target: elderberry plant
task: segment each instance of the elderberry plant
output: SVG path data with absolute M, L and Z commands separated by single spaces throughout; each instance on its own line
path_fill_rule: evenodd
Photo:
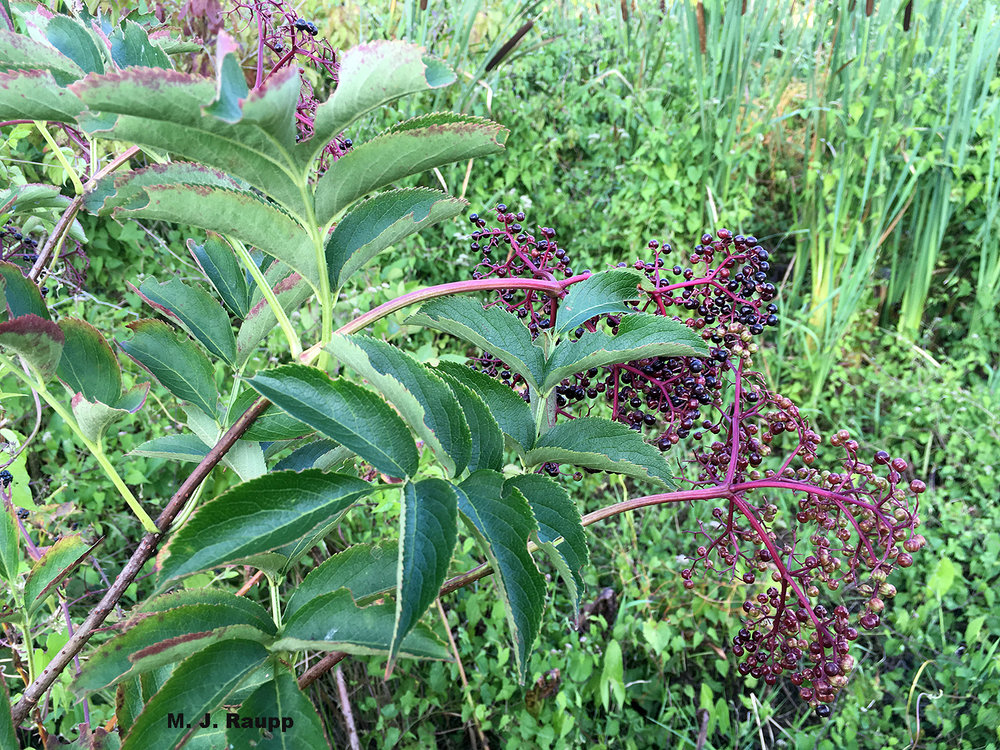
M 177 747 L 199 732 L 168 715 L 215 716 L 216 741 L 242 746 L 266 739 L 247 716 L 295 717 L 289 746 L 322 747 L 324 730 L 303 689 L 349 654 L 385 654 L 389 672 L 399 658 L 450 658 L 446 640 L 421 620 L 437 598 L 490 574 L 506 607 L 517 675 L 523 682 L 545 606 L 546 582 L 535 561 L 549 558 L 578 603 L 587 559 L 585 527 L 647 505 L 711 502 L 713 520 L 694 529 L 692 564 L 681 574 L 688 587 L 697 571 L 741 578 L 751 589 L 744 603 L 745 623 L 732 645 L 742 671 L 772 684 L 785 674 L 824 713 L 848 678 L 857 627 L 873 629 L 892 588 L 886 577 L 924 543 L 915 532 L 917 481 L 905 486 L 906 465 L 881 453 L 866 465 L 848 434 L 831 438 L 846 456 L 837 472 L 814 469 L 819 439 L 789 400 L 770 391 L 752 365 L 758 337 L 777 320 L 767 254 L 752 237 L 707 234 L 685 261 L 665 244 L 650 243 L 651 260 L 601 271 L 575 272 L 551 228 L 529 235 L 522 215 L 498 206 L 496 227 L 474 214 L 473 248 L 485 258 L 468 280 L 419 289 L 354 317 L 339 317 L 336 302 L 355 274 L 412 233 L 464 211 L 465 202 L 433 189 L 391 187 L 398 180 L 434 167 L 499 152 L 507 131 L 488 120 L 445 112 L 416 117 L 349 147 L 344 133 L 367 114 L 399 98 L 448 85 L 455 74 L 417 47 L 392 41 L 362 45 L 334 58 L 316 38 L 315 28 L 277 2 L 238 4 L 235 14 L 256 34 L 254 70 L 243 70 L 237 41 L 220 35 L 214 79 L 174 71 L 162 39 L 126 19 L 109 48 L 101 19 L 18 10 L 17 21 L 33 33 L 0 32 L 0 118 L 61 123 L 96 141 L 135 144 L 83 181 L 45 242 L 45 268 L 55 264 L 77 210 L 110 220 L 159 219 L 201 229 L 186 245 L 204 275 L 198 282 L 147 278 L 131 289 L 160 317 L 136 321 L 111 338 L 185 413 L 185 433 L 151 438 L 133 453 L 197 464 L 153 522 L 148 498 L 136 497 L 106 453 L 108 428 L 142 410 L 151 382 L 123 392 L 121 362 L 105 334 L 82 320 L 54 315 L 40 294 L 38 274 L 0 263 L 6 307 L 0 326 L 0 367 L 59 416 L 94 458 L 147 533 L 93 612 L 73 623 L 69 640 L 43 669 L 33 662 L 32 633 L 44 607 L 98 543 L 80 532 L 42 552 L 16 520 L 8 495 L 0 521 L 0 565 L 25 658 L 24 686 L 13 689 L 12 723 L 0 720 L 3 746 L 98 630 L 142 571 L 153 573 L 134 608 L 85 659 L 72 690 L 113 712 L 124 750 Z M 417 305 L 406 323 L 449 333 L 477 351 L 473 367 L 446 362 L 431 368 L 396 346 L 362 333 L 375 321 Z M 337 552 L 296 582 L 297 563 L 349 514 L 382 512 L 372 497 L 392 497 L 399 509 L 384 539 Z M 583 516 L 559 478 L 564 469 L 631 476 L 660 490 Z M 189 576 L 230 567 L 258 570 L 240 589 L 183 587 Z M 451 569 L 460 521 L 481 549 L 484 565 L 465 573 Z M 322 67 L 334 91 L 321 103 L 302 79 L 296 59 Z M 319 333 L 302 330 L 293 313 L 309 299 L 320 309 Z M 261 354 L 262 343 L 277 326 L 285 346 L 280 366 Z M 217 497 L 201 497 L 211 472 L 224 470 L 234 485 Z M 244 596 L 263 577 L 269 594 L 266 608 Z M 145 151 L 153 162 L 118 172 Z M 32 572 L 20 574 L 21 539 Z M 843 603 L 820 603 L 839 588 Z M 237 704 L 235 723 L 220 714 Z M 782 495 L 798 506 L 783 514 Z

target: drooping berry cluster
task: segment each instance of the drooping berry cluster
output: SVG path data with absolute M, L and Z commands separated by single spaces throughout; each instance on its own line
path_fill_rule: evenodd
M 707 357 L 656 357 L 590 369 L 566 379 L 556 389 L 557 415 L 565 419 L 588 414 L 606 402 L 611 418 L 644 432 L 650 442 L 665 451 L 688 437 L 681 460 L 693 469 L 677 499 L 715 501 L 710 521 L 698 525 L 693 563 L 680 574 L 686 588 L 694 588 L 698 569 L 742 581 L 751 589 L 743 603 L 744 623 L 731 646 L 741 672 L 773 685 L 784 675 L 799 689 L 799 695 L 825 717 L 855 664 L 850 648 L 861 630 L 877 629 L 886 600 L 896 593 L 888 578 L 896 568 L 908 567 L 925 541 L 918 533 L 918 497 L 926 489 L 922 481 L 905 479 L 907 462 L 879 450 L 870 464 L 859 459 L 860 444 L 842 429 L 829 442 L 846 454 L 836 472 L 814 468 L 822 437 L 808 426 L 793 401 L 769 390 L 761 374 L 752 370 L 759 337 L 778 322 L 768 252 L 753 238 L 724 230 L 704 235 L 689 255 L 668 267 L 668 258 L 680 254 L 665 243 L 649 242 L 652 259 L 631 264 L 646 280 L 638 286 L 634 311 L 672 317 L 699 332 L 711 350 Z M 499 205 L 496 227 L 474 214 L 471 249 L 483 257 L 472 273 L 475 279 L 526 277 L 574 280 L 568 253 L 556 243 L 554 230 L 543 228 L 538 239 L 523 228 L 524 216 Z M 545 293 L 501 288 L 496 301 L 525 321 L 533 337 L 550 328 L 559 302 Z M 482 354 L 475 365 L 526 395 L 522 382 L 503 362 Z M 574 339 L 601 328 L 617 334 L 621 315 L 593 317 L 570 335 Z M 555 477 L 561 470 L 557 464 L 545 464 L 541 470 Z M 837 595 L 838 602 L 823 603 L 823 597 Z
M 67 286 L 71 294 L 78 292 L 85 284 L 90 261 L 81 244 L 68 236 L 64 242 L 59 257 L 60 262 L 55 275 L 48 276 L 49 284 L 53 282 Z M 0 260 L 11 262 L 20 265 L 26 274 L 39 258 L 39 241 L 9 222 L 0 229 Z M 49 286 L 40 286 L 42 297 L 49 293 Z

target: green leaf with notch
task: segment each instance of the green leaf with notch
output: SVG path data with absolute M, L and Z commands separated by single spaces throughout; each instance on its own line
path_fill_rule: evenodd
M 118 344 L 130 357 L 147 370 L 178 399 L 192 403 L 208 415 L 215 415 L 218 395 L 212 364 L 201 350 L 186 337 L 178 338 L 174 330 L 166 324 L 156 320 L 140 320 L 129 324 L 128 328 L 133 332 L 133 337 Z
M 605 314 L 633 312 L 623 302 L 638 299 L 638 286 L 643 277 L 635 270 L 613 269 L 593 274 L 589 278 L 572 285 L 566 296 L 560 303 L 557 316 L 557 333 L 562 333 L 577 327 L 594 317 Z
M 540 548 L 550 558 L 569 588 L 569 594 L 575 609 L 579 604 L 579 598 L 584 586 L 582 570 L 589 560 L 589 552 L 579 510 L 564 487 L 549 477 L 538 474 L 524 474 L 506 479 L 504 486 L 505 498 L 511 486 L 516 488 L 526 499 L 538 524 L 537 540 Z
M 522 453 L 534 445 L 536 429 L 530 408 L 521 396 L 511 388 L 481 372 L 473 370 L 468 366 L 454 362 L 440 361 L 436 369 L 456 379 L 480 396 L 505 434 L 517 443 Z
M 477 393 L 455 377 L 439 369 L 438 372 L 452 390 L 462 409 L 472 437 L 472 448 L 467 467 L 471 473 L 479 469 L 501 470 L 504 463 L 504 437 L 499 425 L 483 398 Z
M 666 357 L 708 355 L 708 346 L 698 333 L 682 323 L 660 316 L 638 313 L 622 317 L 617 336 L 611 336 L 601 331 L 587 332 L 576 341 L 564 340 L 558 344 L 547 362 L 542 391 L 546 393 L 572 374 L 592 368 L 655 356 Z
M 180 661 L 212 643 L 199 637 L 237 625 L 243 626 L 242 634 L 248 628 L 260 634 L 252 640 L 259 640 L 275 635 L 276 629 L 263 608 L 250 601 L 263 617 L 234 602 L 219 600 L 199 603 L 194 602 L 134 615 L 130 618 L 125 631 L 98 647 L 84 665 L 72 686 L 75 693 L 82 695 L 108 688 L 163 664 Z M 149 649 L 161 645 L 161 650 L 169 646 L 175 646 L 182 642 L 189 644 L 187 653 L 174 650 L 175 657 L 170 661 L 148 659 L 143 663 L 140 655 L 151 656 Z M 228 594 L 233 599 L 241 598 Z
M 192 516 L 188 523 L 172 536 L 165 550 L 166 556 L 161 565 L 160 576 L 161 582 L 220 566 L 246 560 L 284 548 L 327 528 L 356 501 L 373 490 L 373 486 L 355 477 L 339 474 L 327 474 L 317 469 L 300 472 L 273 472 L 241 484 L 201 506 Z
M 321 225 L 333 219 L 358 198 L 404 177 L 456 161 L 483 156 L 501 151 L 508 131 L 500 125 L 479 117 L 450 113 L 437 113 L 415 118 L 396 125 L 374 139 L 355 147 L 331 165 L 316 184 L 315 201 L 317 220 Z
M 671 489 L 676 488 L 666 460 L 658 450 L 644 441 L 641 434 L 619 423 L 595 417 L 582 417 L 569 421 L 556 424 L 541 436 L 534 447 L 526 456 L 527 466 L 534 466 L 547 462 L 566 463 L 581 467 L 621 474 L 636 478 L 653 480 Z
M 300 750 L 306 748 L 322 748 L 330 745 L 324 734 L 322 723 L 310 699 L 299 687 L 293 674 L 276 659 L 274 663 L 275 677 L 255 689 L 253 693 L 243 701 L 237 712 L 236 723 L 246 722 L 248 727 L 232 726 L 227 730 L 227 739 L 234 750 Z M 267 717 L 268 724 L 267 728 L 260 728 L 261 717 Z
M 301 164 L 308 166 L 329 141 L 366 113 L 406 95 L 449 85 L 456 80 L 455 74 L 441 61 L 425 53 L 422 48 L 408 42 L 379 40 L 358 45 L 344 52 L 339 61 L 337 87 L 327 100 L 317 107 L 313 134 L 309 140 L 298 145 L 296 149 Z
M 391 604 L 372 605 L 365 607 L 358 607 L 348 589 L 340 589 L 312 599 L 287 620 L 280 637 L 271 647 L 275 650 L 308 650 L 342 651 L 354 654 L 383 654 L 389 651 L 395 625 L 395 606 Z M 402 642 L 398 654 L 405 657 L 448 659 L 447 648 L 429 628 L 419 623 Z
M 139 294 L 152 306 L 178 321 L 185 330 L 211 352 L 232 366 L 236 361 L 236 342 L 228 315 L 218 302 L 209 294 L 199 287 L 186 284 L 175 277 L 160 284 L 153 276 L 143 281 L 138 290 Z
M 506 606 L 506 613 L 512 637 L 519 679 L 523 683 L 527 668 L 528 654 L 538 634 L 545 601 L 545 589 L 544 580 L 527 549 L 528 538 L 537 531 L 537 525 L 527 501 L 515 486 L 504 495 L 504 476 L 498 472 L 478 471 L 468 477 L 459 487 L 459 509 L 469 521 L 491 565 L 496 572 L 495 580 Z
M 178 666 L 163 686 L 148 702 L 125 739 L 122 750 L 172 750 L 198 729 L 196 725 L 190 730 L 183 724 L 176 726 L 167 722 L 167 714 L 180 714 L 197 719 L 217 708 L 255 672 L 266 663 L 270 653 L 259 643 L 247 640 L 228 640 L 213 645 L 191 656 Z
M 506 363 L 511 370 L 521 375 L 529 385 L 536 388 L 543 380 L 545 366 L 543 352 L 532 340 L 527 327 L 514 315 L 496 306 L 485 308 L 476 300 L 463 297 L 445 297 L 428 301 L 405 322 L 410 324 L 421 325 L 452 334 L 494 355 Z
M 169 58 L 163 51 L 149 42 L 148 35 L 143 27 L 126 18 L 109 36 L 112 61 L 120 68 L 140 67 L 146 69 L 152 68 L 171 69 Z
M 354 545 L 332 556 L 308 573 L 304 580 L 293 589 L 284 611 L 284 618 L 288 618 L 314 598 L 342 588 L 348 589 L 355 602 L 360 605 L 367 604 L 378 596 L 392 591 L 397 586 L 398 544 L 394 541 L 383 541 L 378 543 Z
M 150 386 L 148 381 L 135 386 L 120 397 L 114 407 L 99 401 L 90 401 L 81 393 L 75 393 L 71 400 L 71 407 L 82 433 L 89 439 L 95 442 L 101 441 L 111 424 L 131 414 L 135 414 L 144 405 Z
M 445 580 L 457 537 L 458 496 L 455 488 L 446 481 L 430 478 L 415 483 L 407 482 L 403 489 L 403 500 L 401 508 L 395 625 L 392 637 L 387 673 L 391 670 L 402 641 L 437 597 L 441 586 Z
M 247 381 L 257 391 L 289 414 L 353 451 L 380 471 L 395 477 L 412 476 L 418 468 L 419 456 L 411 434 L 402 419 L 374 392 L 342 379 L 334 380 L 314 367 L 292 364 L 261 372 Z
M 445 382 L 430 369 L 396 347 L 368 336 L 333 334 L 325 349 L 343 364 L 353 369 L 394 406 L 413 431 L 425 441 L 451 476 L 455 476 L 466 467 L 471 453 L 471 439 L 470 430 L 457 399 Z
M 328 239 L 326 246 L 327 267 L 332 287 L 336 289 L 344 285 L 351 276 L 379 253 L 403 239 L 431 225 L 459 214 L 469 203 L 463 199 L 450 197 L 445 193 L 427 188 L 407 188 L 382 193 L 365 200 L 342 218 Z
M 92 544 L 85 543 L 79 533 L 58 539 L 34 565 L 25 580 L 24 593 L 24 601 L 29 615 L 45 602 L 46 597 L 102 542 L 103 538 Z
M 0 323 L 0 347 L 14 352 L 22 357 L 43 383 L 54 377 L 62 353 L 65 335 L 56 324 L 51 321 L 32 314 L 25 314 Z
M 231 247 L 216 233 L 209 232 L 204 242 L 199 244 L 193 239 L 188 239 L 186 245 L 189 251 L 232 313 L 241 320 L 246 318 L 251 308 L 251 290 L 245 273 Z

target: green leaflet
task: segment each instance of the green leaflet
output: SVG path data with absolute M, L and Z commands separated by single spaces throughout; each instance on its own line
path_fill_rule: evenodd
M 544 379 L 544 357 L 541 348 L 535 345 L 526 326 L 515 316 L 497 306 L 484 309 L 478 301 L 464 297 L 443 297 L 426 302 L 416 314 L 407 319 L 406 323 L 421 325 L 455 335 L 496 356 L 508 365 L 511 370 L 520 374 L 535 389 Z
M 472 439 L 472 449 L 468 464 L 469 471 L 473 472 L 479 469 L 499 470 L 503 468 L 504 458 L 504 436 L 497 422 L 483 398 L 472 389 L 453 376 L 438 369 L 439 374 L 452 390 L 460 405 L 469 427 Z
M 76 63 L 53 47 L 31 38 L 25 34 L 18 34 L 5 28 L 0 31 L 0 70 L 14 70 L 49 71 L 58 85 L 64 86 L 82 77 L 85 73 Z
M 212 640 L 202 637 L 238 624 L 257 631 L 261 638 L 275 633 L 274 625 L 263 608 L 250 602 L 260 613 L 248 612 L 245 605 L 220 600 L 211 602 L 193 602 L 132 616 L 128 630 L 101 645 L 90 657 L 73 683 L 73 691 L 81 695 L 104 689 L 171 661 L 179 661 L 211 644 Z M 173 650 L 172 655 L 163 659 L 142 659 L 139 655 L 152 656 L 182 644 L 187 648 L 188 652 Z M 241 598 L 228 594 L 233 599 Z
M 38 286 L 28 279 L 19 267 L 11 263 L 0 261 L 0 283 L 2 287 L 7 310 L 10 318 L 14 318 L 30 314 L 36 315 L 47 320 L 51 319 L 46 305 L 41 296 Z
M 11 71 L 0 75 L 0 116 L 7 120 L 18 119 L 39 120 L 51 122 L 73 123 L 83 107 L 79 99 L 65 89 L 61 88 L 49 70 Z
M 355 477 L 339 474 L 327 474 L 317 469 L 300 472 L 272 472 L 237 486 L 200 507 L 185 526 L 172 536 L 165 550 L 167 557 L 161 564 L 160 577 L 161 582 L 279 550 L 304 538 L 311 538 L 319 529 L 325 529 L 356 501 L 371 491 L 373 486 Z
M 312 434 L 314 429 L 291 416 L 272 404 L 255 421 L 243 435 L 245 440 L 270 442 L 300 438 Z M 246 389 L 234 400 L 229 416 L 229 424 L 233 423 L 256 402 L 260 395 L 252 389 Z
M 331 165 L 316 184 L 315 207 L 318 224 L 324 224 L 333 219 L 354 201 L 372 191 L 404 177 L 455 161 L 483 156 L 500 151 L 506 138 L 507 130 L 488 120 L 467 115 L 439 113 L 415 118 L 397 125 L 374 139 L 354 148 Z
M 583 417 L 570 421 L 556 424 L 541 436 L 535 446 L 526 456 L 527 466 L 535 466 L 545 462 L 567 463 L 582 467 L 622 474 L 637 478 L 653 480 L 670 488 L 676 488 L 665 459 L 658 450 L 644 441 L 641 434 L 619 423 L 595 417 Z
M 622 317 L 617 336 L 611 336 L 601 331 L 587 332 L 577 341 L 563 340 L 555 348 L 545 366 L 546 370 L 541 390 L 547 393 L 563 379 L 575 373 L 591 368 L 643 358 L 658 356 L 692 356 L 708 354 L 708 347 L 699 334 L 680 322 L 656 315 L 638 313 Z
M 402 642 L 437 596 L 440 588 L 446 577 L 457 535 L 457 510 L 458 496 L 454 487 L 443 480 L 432 478 L 415 483 L 409 482 L 404 486 L 400 528 L 395 626 L 393 632 L 387 671 L 391 669 Z
M 411 435 L 403 421 L 383 400 L 372 391 L 341 379 L 335 381 L 315 368 L 299 365 L 287 365 L 259 373 L 247 381 L 257 391 L 289 414 L 350 449 L 381 471 L 395 477 L 411 476 L 418 468 L 419 456 Z
M 25 314 L 0 323 L 0 347 L 11 350 L 22 357 L 43 382 L 48 381 L 55 373 L 62 354 L 64 335 L 58 326 L 51 321 L 33 314 Z
M 504 486 L 504 498 L 508 498 L 510 488 L 516 488 L 526 499 L 538 524 L 537 536 L 540 547 L 550 558 L 569 587 L 570 596 L 576 609 L 583 586 L 582 570 L 589 560 L 588 546 L 579 511 L 564 487 L 549 477 L 538 474 L 525 474 L 506 479 Z
M 48 42 L 79 66 L 84 73 L 104 73 L 105 67 L 105 60 L 92 35 L 79 23 L 67 16 L 57 15 L 50 19 L 46 27 L 46 35 Z
M 146 31 L 138 24 L 126 18 L 109 36 L 111 44 L 111 55 L 114 62 L 119 68 L 137 67 L 170 69 L 171 65 L 167 56 L 162 50 L 150 43 Z
M 559 306 L 557 316 L 557 333 L 563 333 L 579 326 L 594 317 L 604 314 L 632 312 L 624 305 L 625 301 L 638 299 L 638 286 L 643 277 L 635 271 L 622 269 L 613 269 L 593 274 L 587 279 L 572 285 Z
M 179 322 L 181 326 L 210 352 L 231 365 L 236 363 L 236 341 L 227 313 L 212 296 L 199 287 L 186 284 L 175 277 L 161 284 L 153 276 L 143 281 L 138 290 L 139 294 L 151 305 Z
M 8 691 L 5 680 L 0 680 L 0 746 L 12 748 L 17 748 L 19 744 L 17 738 L 15 728 L 13 723 Z
M 378 40 L 355 46 L 343 53 L 339 60 L 338 85 L 328 99 L 317 107 L 312 138 L 296 147 L 300 164 L 307 165 L 313 161 L 327 142 L 346 129 L 354 121 L 368 112 L 406 95 L 449 85 L 455 81 L 455 74 L 441 61 L 428 55 L 418 46 L 407 42 Z
M 48 595 L 100 544 L 103 538 L 92 544 L 86 543 L 79 534 L 63 537 L 54 543 L 42 557 L 34 564 L 25 581 L 24 590 L 24 602 L 29 614 L 43 604 Z
M 119 343 L 120 347 L 134 360 L 146 369 L 177 398 L 191 403 L 209 415 L 215 415 L 218 396 L 212 364 L 201 350 L 187 338 L 178 338 L 168 324 L 153 320 L 140 320 L 127 325 L 134 334 L 131 339 Z
M 275 315 L 258 288 L 254 287 L 251 296 L 251 306 L 237 335 L 238 364 L 243 364 L 274 328 L 277 322 Z M 311 288 L 303 277 L 281 262 L 274 262 L 269 266 L 264 275 L 279 303 L 287 314 L 298 308 L 311 295 Z
M 73 318 L 62 318 L 58 324 L 64 335 L 64 344 L 56 375 L 75 393 L 81 393 L 90 401 L 97 401 L 110 406 L 117 406 L 122 394 L 122 378 L 120 366 L 111 348 L 98 330 L 87 322 Z
M 454 394 L 441 378 L 410 355 L 391 345 L 359 334 L 351 335 L 334 334 L 325 348 L 341 362 L 356 371 L 394 406 L 413 431 L 427 443 L 451 476 L 461 473 L 467 465 L 471 451 L 470 429 Z
M 240 722 L 247 721 L 249 727 L 257 726 L 261 717 L 268 717 L 268 726 L 263 729 L 238 727 L 227 729 L 227 740 L 235 750 L 300 750 L 308 748 L 319 748 L 330 746 L 323 732 L 322 723 L 310 699 L 298 686 L 295 676 L 277 660 L 273 660 L 274 678 L 257 687 L 242 703 L 237 712 Z
M 478 471 L 468 477 L 459 487 L 459 509 L 469 521 L 496 573 L 495 579 L 506 606 L 506 612 L 512 638 L 519 679 L 523 683 L 527 668 L 528 654 L 538 634 L 545 601 L 545 582 L 527 549 L 528 539 L 538 528 L 527 501 L 517 488 L 512 486 L 504 497 L 504 477 L 496 472 Z
M 518 444 L 522 453 L 533 446 L 535 439 L 535 427 L 530 408 L 523 398 L 511 388 L 481 372 L 472 370 L 469 366 L 442 360 L 437 366 L 438 370 L 454 378 L 478 394 L 487 406 L 503 432 Z
M 82 433 L 95 443 L 100 441 L 111 424 L 127 415 L 136 413 L 144 404 L 150 387 L 149 381 L 135 386 L 120 397 L 114 407 L 99 401 L 90 401 L 80 393 L 76 393 L 71 400 L 71 408 Z
M 291 593 L 284 611 L 285 619 L 289 618 L 299 609 L 314 598 L 342 588 L 348 589 L 357 604 L 364 604 L 379 595 L 390 591 L 396 587 L 398 560 L 398 544 L 394 541 L 384 541 L 377 544 L 358 544 L 334 555 L 312 570 Z
M 195 724 L 207 713 L 217 708 L 257 670 L 266 663 L 269 653 L 262 644 L 248 640 L 229 640 L 213 645 L 191 656 L 178 666 L 163 686 L 148 702 L 125 739 L 122 750 L 173 750 L 184 738 L 198 728 Z M 178 727 L 168 726 L 167 713 L 182 714 L 188 718 Z M 189 719 L 193 729 L 185 727 Z
M 251 308 L 251 292 L 246 275 L 231 247 L 215 233 L 209 232 L 204 242 L 199 244 L 193 239 L 188 239 L 186 244 L 189 251 L 232 313 L 242 321 L 248 314 Z
M 280 639 L 271 647 L 276 650 L 297 650 L 304 649 L 346 652 L 356 654 L 379 654 L 389 652 L 395 625 L 395 607 L 391 604 L 372 605 L 365 607 L 357 607 L 348 589 L 340 589 L 313 599 L 299 609 L 285 624 Z M 398 652 L 400 656 L 448 659 L 447 649 L 428 627 L 418 624 L 403 641 Z
M 332 289 L 340 288 L 359 269 L 383 250 L 430 225 L 457 215 L 468 205 L 466 200 L 451 197 L 440 191 L 424 188 L 407 188 L 378 194 L 362 202 L 339 221 L 326 244 L 327 266 Z
M 163 436 L 144 442 L 127 454 L 178 461 L 199 462 L 209 453 L 210 447 L 193 434 L 176 434 Z
M 9 511 L 5 508 L 0 511 L 0 576 L 11 588 L 17 577 L 20 561 L 19 548 L 20 532 Z

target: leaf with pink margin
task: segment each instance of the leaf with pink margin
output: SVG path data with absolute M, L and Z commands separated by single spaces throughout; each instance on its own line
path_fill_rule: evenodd
M 24 602 L 29 614 L 38 608 L 44 601 L 48 594 L 66 578 L 103 541 L 103 537 L 93 544 L 86 543 L 79 534 L 64 537 L 55 542 L 35 564 L 26 579 L 24 589 Z
M 33 314 L 28 314 L 0 323 L 0 346 L 19 354 L 37 374 L 44 383 L 53 377 L 62 353 L 65 338 L 63 333 L 55 323 Z
M 71 401 L 71 407 L 81 431 L 92 441 L 99 442 L 104 436 L 107 429 L 111 424 L 127 415 L 136 413 L 144 405 L 150 386 L 148 381 L 135 386 L 124 394 L 113 407 L 99 401 L 90 401 L 81 393 L 75 394 Z

